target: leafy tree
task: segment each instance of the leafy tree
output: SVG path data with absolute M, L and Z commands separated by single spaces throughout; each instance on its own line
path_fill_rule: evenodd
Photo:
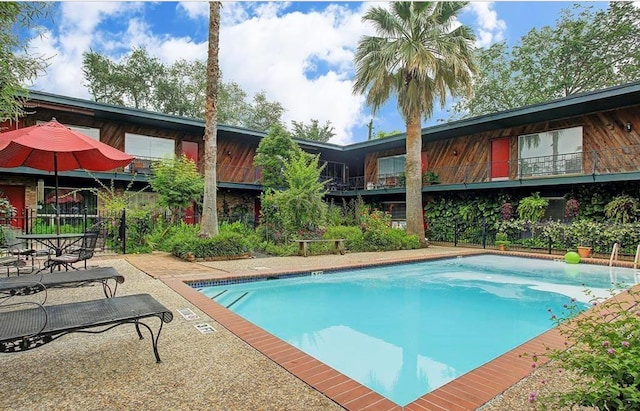
M 475 116 L 547 101 L 579 93 L 640 80 L 640 61 L 640 24 L 640 10 L 630 2 L 610 2 L 607 9 L 594 11 L 592 6 L 578 4 L 563 10 L 554 27 L 546 26 L 540 29 L 532 29 L 510 50 L 504 41 L 477 52 L 479 72 L 474 79 L 473 96 L 461 99 L 454 108 L 454 116 Z
M 374 137 L 375 139 L 379 139 L 388 137 L 393 136 L 399 134 L 401 134 L 401 131 L 395 130 L 394 130 L 390 132 L 380 131 L 377 132 Z
M 334 129 L 330 121 L 326 121 L 324 125 L 320 126 L 319 124 L 319 120 L 315 119 L 311 119 L 309 125 L 302 122 L 292 121 L 293 131 L 293 135 L 298 138 L 323 142 L 328 142 L 335 134 Z
M 285 230 L 289 234 L 300 232 L 316 232 L 318 228 L 324 225 L 328 206 L 323 200 L 327 192 L 325 185 L 327 181 L 321 181 L 320 176 L 324 166 L 319 166 L 319 156 L 314 156 L 299 150 L 293 154 L 289 162 L 285 163 L 283 174 L 288 189 L 274 192 L 272 200 L 281 215 Z
M 204 187 L 204 179 L 198 171 L 195 163 L 190 159 L 184 155 L 170 159 L 164 159 L 154 164 L 153 168 L 154 172 L 150 177 L 150 184 L 154 191 L 158 193 L 159 197 L 159 204 L 169 208 L 172 213 L 171 221 L 173 222 L 179 211 L 184 208 L 188 207 L 194 202 L 200 202 L 202 198 Z
M 448 95 L 456 96 L 470 91 L 472 75 L 475 69 L 472 52 L 474 37 L 471 29 L 464 25 L 455 26 L 457 15 L 467 3 L 463 2 L 393 2 L 388 10 L 381 7 L 372 7 L 363 15 L 363 20 L 371 22 L 379 36 L 364 36 L 359 42 L 355 56 L 356 78 L 353 89 L 357 93 L 365 93 L 367 102 L 376 112 L 392 94 L 397 96 L 398 106 L 406 125 L 406 199 L 407 233 L 417 235 L 422 246 L 426 246 L 422 208 L 421 137 L 421 118 L 432 114 L 435 97 L 443 107 Z
M 155 87 L 154 104 L 160 112 L 170 114 L 194 118 L 204 118 L 204 113 L 206 94 L 206 64 L 200 60 L 188 61 L 181 59 L 170 66 L 166 67 L 164 74 L 158 81 Z
M 118 70 L 117 65 L 106 57 L 92 51 L 83 53 L 83 67 L 82 71 L 86 81 L 85 85 L 89 90 L 95 101 L 124 106 L 125 102 L 122 98 L 123 96 L 118 85 L 114 80 L 114 75 Z
M 38 74 L 43 73 L 47 65 L 46 59 L 42 56 L 35 56 L 27 51 L 28 39 L 20 38 L 17 33 L 17 29 L 28 29 L 33 27 L 36 20 L 48 17 L 49 4 L 42 2 L 0 2 L 0 121 L 16 118 L 24 114 L 23 105 L 29 95 L 24 83 L 34 81 Z
M 278 189 L 285 188 L 287 183 L 283 173 L 285 169 L 286 164 L 290 162 L 301 150 L 297 144 L 292 140 L 290 134 L 280 125 L 278 124 L 271 127 L 268 134 L 261 140 L 257 148 L 254 160 L 254 166 L 262 168 L 262 185 L 266 188 Z
M 251 110 L 249 112 L 247 117 L 243 122 L 243 126 L 252 129 L 263 131 L 269 130 L 273 126 L 284 126 L 281 119 L 285 110 L 279 102 L 275 101 L 268 102 L 265 91 L 261 91 L 254 96 Z
M 163 64 L 157 58 L 150 56 L 144 47 L 135 50 L 120 63 L 114 62 L 107 57 L 93 51 L 83 53 L 83 71 L 88 88 L 95 101 L 124 106 L 130 106 L 164 113 L 201 119 L 205 119 L 206 81 L 206 63 L 200 60 L 188 61 L 181 59 L 170 65 Z M 285 110 L 279 102 L 267 100 L 264 90 L 254 95 L 252 103 L 247 102 L 247 94 L 236 82 L 224 83 L 219 72 L 217 88 L 218 123 L 267 131 L 273 124 L 282 124 L 282 116 Z
M 88 82 L 87 86 L 96 100 L 117 105 L 129 105 L 139 109 L 158 110 L 157 100 L 153 97 L 156 86 L 165 75 L 166 70 L 164 65 L 156 57 L 150 56 L 145 48 L 135 48 L 131 54 L 125 57 L 121 63 L 115 63 L 106 58 L 92 51 L 83 53 L 83 74 Z
M 220 72 L 219 65 L 220 2 L 209 2 L 208 55 L 206 81 L 206 91 L 204 150 L 204 173 L 205 183 L 201 227 L 199 235 L 203 237 L 212 237 L 218 235 L 217 194 L 217 176 L 216 172 L 217 154 L 217 138 L 218 88 Z
M 252 109 L 251 105 L 246 102 L 247 94 L 236 82 L 225 83 L 220 81 L 218 85 L 218 122 L 222 124 L 233 126 L 243 126 L 245 121 Z

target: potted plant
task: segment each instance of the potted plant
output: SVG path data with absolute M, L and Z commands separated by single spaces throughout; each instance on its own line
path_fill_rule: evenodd
M 573 222 L 570 227 L 570 232 L 572 239 L 573 237 L 574 244 L 578 243 L 577 250 L 582 259 L 590 257 L 592 253 L 592 249 L 591 245 L 596 234 L 597 230 L 597 226 L 592 222 L 586 219 L 580 219 Z
M 509 241 L 507 236 L 506 233 L 502 232 L 498 232 L 496 235 L 495 245 L 497 246 L 500 251 L 506 251 L 507 247 L 510 245 L 510 241 Z
M 400 187 L 405 187 L 406 185 L 406 174 L 403 172 L 402 172 L 398 174 L 397 179 L 397 186 Z
M 517 209 L 518 215 L 521 220 L 529 221 L 531 223 L 536 223 L 542 219 L 549 204 L 547 199 L 540 197 L 539 193 L 535 193 L 530 196 L 523 198 L 519 203 Z
M 423 174 L 423 182 L 427 184 L 439 184 L 440 182 L 439 177 L 437 173 L 431 170 L 427 171 Z

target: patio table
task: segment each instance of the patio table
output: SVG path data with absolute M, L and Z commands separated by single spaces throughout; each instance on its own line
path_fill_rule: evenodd
M 85 233 L 79 233 L 57 234 L 51 233 L 53 234 L 28 234 L 16 235 L 16 238 L 31 241 L 35 241 L 43 245 L 50 250 L 54 250 L 56 256 L 60 256 L 65 249 L 81 240 Z

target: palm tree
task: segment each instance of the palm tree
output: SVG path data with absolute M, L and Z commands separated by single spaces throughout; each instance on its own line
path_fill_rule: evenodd
M 220 2 L 210 2 L 209 31 L 209 36 L 207 70 L 207 89 L 205 107 L 204 163 L 205 182 L 201 226 L 199 235 L 205 237 L 211 237 L 218 234 L 217 201 L 217 178 L 216 173 L 217 151 L 217 93 L 219 74 L 219 63 L 218 59 L 220 18 Z
M 428 246 L 424 237 L 424 220 L 422 207 L 421 132 L 421 118 L 431 116 L 435 97 L 443 107 L 448 94 L 455 96 L 471 93 L 471 78 L 476 69 L 473 57 L 473 44 L 475 37 L 469 27 L 457 23 L 455 16 L 468 2 L 392 2 L 389 11 L 381 7 L 371 7 L 363 17 L 363 21 L 368 21 L 373 24 L 379 36 L 363 36 L 359 42 L 355 56 L 356 78 L 353 88 L 354 93 L 366 94 L 366 102 L 376 112 L 388 99 L 392 93 L 397 95 L 398 106 L 406 125 L 406 189 L 407 233 L 418 235 L 422 246 Z

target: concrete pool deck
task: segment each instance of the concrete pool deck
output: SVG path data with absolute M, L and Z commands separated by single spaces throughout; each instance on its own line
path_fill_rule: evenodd
M 129 409 L 162 410 L 323 410 L 356 409 L 381 410 L 402 409 L 384 398 L 242 319 L 186 285 L 184 281 L 198 281 L 256 275 L 380 264 L 477 253 L 483 250 L 433 246 L 427 249 L 379 253 L 362 253 L 300 257 L 261 258 L 197 263 L 188 263 L 163 253 L 117 257 L 102 257 L 92 260 L 93 265 L 113 266 L 125 276 L 125 283 L 118 288 L 118 295 L 148 292 L 174 312 L 174 320 L 163 328 L 159 341 L 159 350 L 163 363 L 155 364 L 149 340 L 138 341 L 134 327 L 120 327 L 99 335 L 69 335 L 32 351 L 0 355 L 0 366 L 4 373 L 0 381 L 0 409 L 23 410 L 46 409 L 118 410 Z M 560 341 L 552 331 L 528 343 L 473 371 L 404 407 L 408 410 L 473 410 L 495 397 L 531 372 L 530 360 L 518 358 L 522 352 L 543 351 L 543 342 L 556 345 Z M 102 297 L 101 286 L 53 290 L 47 292 L 47 305 Z M 176 310 L 190 308 L 200 318 L 189 320 L 182 317 Z M 196 324 L 210 324 L 217 332 L 203 335 L 195 328 Z M 42 293 L 19 300 L 33 299 L 40 302 Z M 515 409 L 510 405 L 503 410 Z

